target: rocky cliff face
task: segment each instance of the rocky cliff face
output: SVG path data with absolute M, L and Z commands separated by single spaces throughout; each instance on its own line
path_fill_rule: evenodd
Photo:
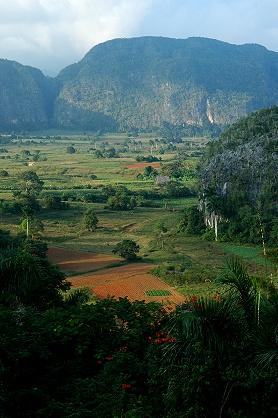
M 146 129 L 160 126 L 163 121 L 179 124 L 203 125 L 207 123 L 221 125 L 230 124 L 251 111 L 278 103 L 278 53 L 272 52 L 258 45 L 249 45 L 237 46 L 214 40 L 202 38 L 190 38 L 185 40 L 151 37 L 129 39 L 117 39 L 96 46 L 78 63 L 64 69 L 55 80 L 47 79 L 37 70 L 6 61 L 0 61 L 0 126 L 34 126 L 38 127 L 50 125 L 63 128 L 123 130 L 135 127 Z M 7 77 L 11 71 L 13 76 Z

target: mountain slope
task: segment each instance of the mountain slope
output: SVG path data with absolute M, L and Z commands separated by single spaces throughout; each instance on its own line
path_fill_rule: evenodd
M 239 121 L 222 133 L 219 139 L 210 143 L 207 157 L 203 159 L 200 170 L 201 190 L 202 197 L 200 206 L 203 210 L 206 220 L 211 219 L 217 215 L 220 222 L 219 232 L 223 239 L 261 244 L 263 235 L 264 241 L 277 246 L 278 232 L 277 202 L 278 196 L 278 174 L 277 170 L 278 160 L 278 106 L 256 112 Z
M 205 125 L 210 124 L 223 125 L 230 124 L 251 111 L 278 104 L 278 53 L 272 52 L 261 46 L 255 44 L 238 46 L 206 38 L 173 39 L 156 37 L 142 37 L 130 39 L 116 39 L 96 46 L 78 63 L 70 66 L 63 70 L 56 79 L 47 78 L 39 70 L 6 60 L 0 60 L 0 128 L 9 130 L 34 129 L 49 127 L 89 129 L 124 130 L 134 127 L 148 129 L 161 126 L 163 121 L 179 124 Z
M 45 77 L 42 72 L 32 67 L 24 66 L 13 61 L 5 60 L 0 60 L 0 127 L 3 129 L 15 130 L 22 129 L 34 129 L 40 127 L 48 127 L 52 116 L 56 81 Z
M 218 124 L 228 124 L 254 110 L 278 103 L 278 54 L 258 45 L 249 45 L 237 46 L 210 39 L 200 38 L 189 38 L 185 40 L 151 37 L 128 39 L 118 39 L 95 46 L 78 64 L 68 67 L 59 74 L 58 78 L 63 84 L 55 106 L 55 119 L 58 126 L 69 127 L 79 125 L 92 128 L 103 123 L 126 130 L 131 127 L 148 128 L 159 126 L 164 120 L 177 124 L 185 123 L 201 125 L 207 122 Z

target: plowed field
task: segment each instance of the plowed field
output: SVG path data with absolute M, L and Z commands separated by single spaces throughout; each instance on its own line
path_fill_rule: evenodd
M 73 287 L 87 287 L 91 289 L 94 294 L 101 298 L 112 296 L 117 298 L 122 297 L 127 297 L 131 300 L 144 300 L 147 302 L 154 301 L 161 302 L 168 306 L 179 304 L 183 302 L 185 298 L 177 292 L 170 286 L 159 279 L 150 274 L 150 270 L 154 267 L 148 264 L 135 263 L 130 265 L 104 269 L 98 272 L 71 277 L 70 279 L 69 279 Z M 148 296 L 144 293 L 151 290 L 168 290 L 171 294 L 168 296 Z
M 112 263 L 120 261 L 120 259 L 114 256 L 110 255 L 100 254 L 88 252 L 89 253 L 83 252 L 70 250 L 59 248 L 49 248 L 48 253 L 48 258 L 51 263 L 58 265 L 60 269 L 66 272 L 86 272 L 101 267 L 106 266 Z

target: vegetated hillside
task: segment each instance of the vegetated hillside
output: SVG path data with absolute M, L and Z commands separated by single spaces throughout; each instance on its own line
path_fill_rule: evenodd
M 63 70 L 58 77 L 64 84 L 56 103 L 55 118 L 57 125 L 64 127 L 79 126 L 93 128 L 103 124 L 121 129 L 140 128 L 150 128 L 160 126 L 164 120 L 176 124 L 188 124 L 201 125 L 209 123 L 224 125 L 232 123 L 241 117 L 254 110 L 276 104 L 278 100 L 278 54 L 258 45 L 247 45 L 237 46 L 215 40 L 202 38 L 189 38 L 185 40 L 156 37 L 145 37 L 129 39 L 117 39 L 96 46 L 78 63 Z
M 0 60 L 0 128 L 6 130 L 31 129 L 36 129 L 49 126 L 52 115 L 56 81 L 45 77 L 41 71 L 37 69 L 28 66 L 24 66 L 16 62 L 7 60 Z
M 251 111 L 278 104 L 278 54 L 258 45 L 252 44 L 238 46 L 215 40 L 203 38 L 173 39 L 157 37 L 143 37 L 130 39 L 116 39 L 96 46 L 78 63 L 70 66 L 63 70 L 56 79 L 47 78 L 38 70 L 5 60 L 0 60 L 0 129 L 28 129 L 45 127 L 70 128 L 98 130 L 127 130 L 132 128 L 149 129 L 161 126 L 164 121 L 177 125 L 202 126 L 228 125 Z
M 204 204 L 203 208 L 208 218 L 212 213 L 220 218 L 220 234 L 225 239 L 232 239 L 259 243 L 263 240 L 275 245 L 278 239 L 277 194 L 278 174 L 277 170 L 278 162 L 278 106 L 274 108 L 257 112 L 238 122 L 221 135 L 219 140 L 211 144 L 208 157 L 203 163 L 201 170 L 201 180 L 204 197 Z

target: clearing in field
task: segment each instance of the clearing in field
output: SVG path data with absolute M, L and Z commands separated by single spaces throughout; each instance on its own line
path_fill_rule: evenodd
M 127 297 L 131 300 L 144 300 L 147 302 L 160 302 L 168 306 L 176 305 L 184 302 L 185 298 L 181 295 L 172 287 L 151 274 L 152 265 L 144 263 L 136 263 L 112 268 L 107 268 L 97 272 L 71 277 L 70 281 L 73 287 L 88 287 L 97 297 L 104 298 L 111 296 L 118 298 L 123 297 Z

